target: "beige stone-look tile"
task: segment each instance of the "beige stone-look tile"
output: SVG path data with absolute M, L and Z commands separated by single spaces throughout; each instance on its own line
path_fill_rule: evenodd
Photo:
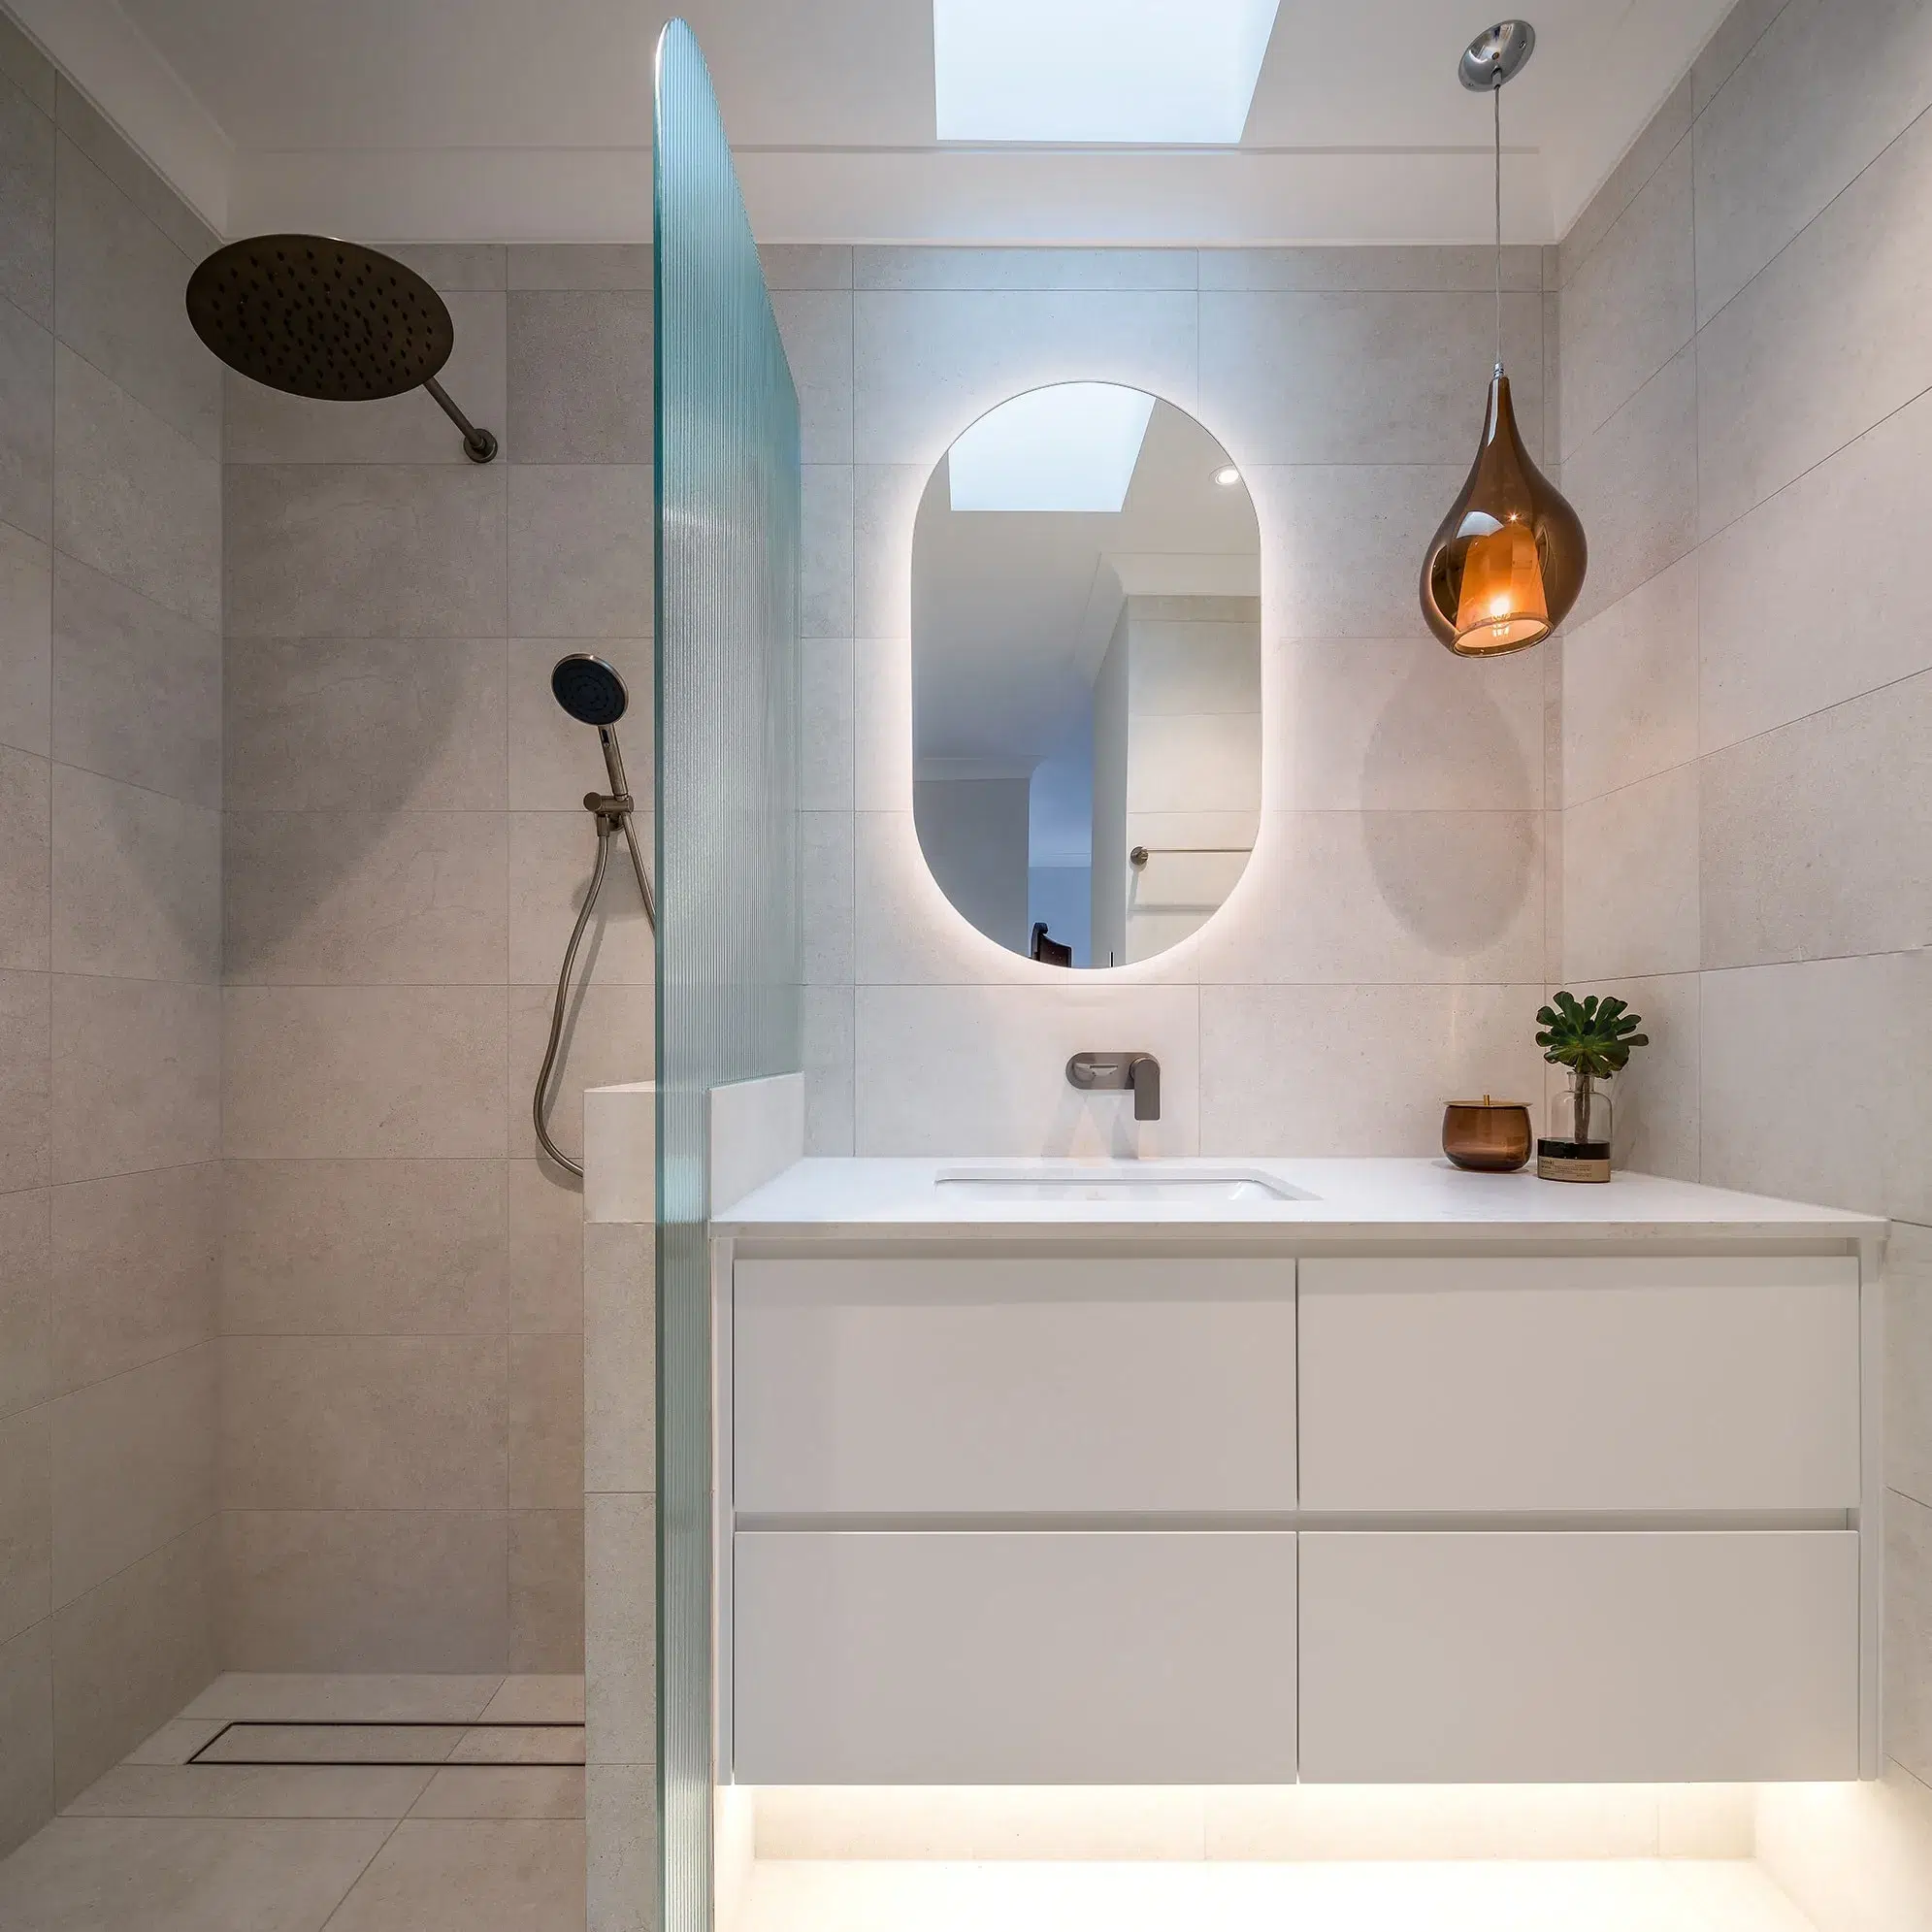
M 1584 523 L 1589 543 L 1588 573 L 1568 623 L 1572 632 L 1673 564 L 1696 545 L 1699 481 L 1697 350 L 1689 347 L 1673 359 L 1563 462 L 1560 486 Z
M 587 1497 L 584 1519 L 585 1563 L 584 1626 L 588 1761 L 594 1765 L 654 1762 L 656 1731 L 656 1507 L 649 1495 L 595 1495 Z
M 1698 321 L 1708 320 L 1932 102 L 1932 23 L 1915 0 L 1868 0 L 1849 12 L 1816 0 L 1800 0 L 1783 11 L 1737 63 L 1721 90 L 1701 107 L 1696 129 Z
M 653 295 L 645 289 L 518 289 L 508 297 L 509 455 L 519 463 L 649 465 L 653 460 Z
M 508 251 L 508 285 L 512 289 L 559 289 L 581 290 L 609 289 L 649 291 L 653 284 L 653 249 L 649 244 L 539 244 L 511 246 Z
M 617 734 L 632 796 L 648 809 L 653 787 L 653 645 L 648 636 L 638 638 L 511 639 L 508 648 L 508 803 L 512 810 L 575 813 L 589 826 L 581 802 L 587 791 L 606 792 L 609 781 L 596 732 L 567 714 L 551 692 L 550 677 L 555 663 L 577 650 L 597 656 L 619 672 L 628 692 L 628 708 Z
M 1932 350 L 1916 322 L 1932 296 L 1932 121 L 1920 120 L 1897 141 L 1705 326 L 1697 342 L 1700 532 L 1714 535 L 1932 384 Z
M 1559 307 L 1562 386 L 1559 449 L 1574 450 L 1683 347 L 1693 334 L 1694 291 L 1691 145 L 1685 139 L 1656 169 L 1562 290 Z
M 63 1817 L 0 1875 L 0 1914 L 41 1932 L 103 1932 L 139 1925 L 143 1932 L 211 1932 L 211 1927 L 246 1927 L 248 1932 L 317 1932 L 393 1828 L 386 1820 L 277 1820 Z
M 1192 985 L 1138 984 L 1082 974 L 1074 986 L 1012 985 L 867 986 L 855 997 L 856 1142 L 859 1153 L 1047 1156 L 1195 1154 L 1198 1150 L 1196 1093 L 1201 1002 Z M 1065 1084 L 1066 1057 L 1098 1038 L 1130 1038 L 1161 1059 L 1163 1111 L 1160 1122 L 1138 1123 L 1125 1095 L 1080 1095 Z M 939 1091 L 948 1095 L 947 1108 L 934 1112 L 929 1097 Z
M 1886 1492 L 1884 1514 L 1885 1552 L 1884 1719 L 1886 1752 L 1918 1777 L 1932 1776 L 1932 1508 L 1897 1491 Z
M 65 1807 L 64 1817 L 400 1819 L 420 1799 L 434 1774 L 433 1769 L 400 1765 L 225 1764 L 211 1758 L 191 1765 L 117 1765 Z
M 1707 752 L 1775 728 L 1932 667 L 1932 577 L 1921 567 L 1915 504 L 1917 485 L 1932 458 L 1932 396 L 1902 409 L 1707 541 L 1699 552 L 1700 706 L 1702 746 Z M 1829 566 L 1820 569 L 1819 533 L 1830 531 Z
M 1564 637 L 1561 657 L 1562 801 L 1570 807 L 1692 761 L 1698 753 L 1699 710 L 1698 557 L 1694 554 L 1678 562 Z
M 1180 248 L 877 246 L 857 246 L 850 251 L 850 284 L 828 280 L 808 285 L 851 285 L 861 290 L 998 291 L 1078 291 L 1111 293 L 1192 290 L 1197 285 L 1196 252 Z
M 501 1674 L 228 1671 L 212 1683 L 183 1710 L 182 1720 L 218 1726 L 233 1721 L 275 1721 L 466 1724 L 479 1718 L 502 1685 Z
M 13 82 L 23 97 L 43 113 L 51 116 L 56 103 L 55 70 L 51 62 L 10 17 L 0 16 L 0 74 Z
M 472 1765 L 449 1765 L 436 1771 L 409 1816 L 419 1818 L 582 1818 L 585 1812 L 585 1774 L 581 1768 Z
M 102 115 L 63 74 L 57 78 L 56 117 L 59 130 L 109 177 L 193 262 L 213 248 L 218 238 L 141 154 Z
M 468 244 L 384 245 L 384 250 L 413 269 L 445 296 L 453 292 L 502 290 L 508 285 L 508 250 L 501 245 Z
M 216 1357 L 213 1345 L 201 1345 L 64 1395 L 51 1404 L 52 1604 L 63 1607 L 123 1569 L 207 1521 L 216 1508 L 215 1460 Z
M 229 464 L 431 464 L 471 466 L 461 433 L 430 395 L 419 388 L 351 407 L 286 394 L 228 371 L 224 388 L 223 452 Z M 444 292 L 454 327 L 454 348 L 437 378 L 470 420 L 500 437 L 502 462 L 515 452 L 507 429 L 506 298 L 501 292 Z
M 1482 430 L 1488 373 L 1495 358 L 1493 299 L 1477 294 L 1218 292 L 1200 295 L 1200 416 L 1241 465 L 1467 464 Z M 1531 449 L 1543 446 L 1541 295 L 1504 297 L 1504 351 L 1518 422 Z
M 1920 1154 L 1932 1127 L 1932 1051 L 1918 1018 L 1932 990 L 1932 953 L 1922 951 L 1705 972 L 1701 981 L 1702 1179 L 1705 1183 L 1932 1224 L 1932 1182 Z
M 330 1671 L 502 1671 L 507 1650 L 507 1520 L 503 1511 L 425 1510 L 228 1510 L 222 1517 L 222 1653 L 231 1667 Z
M 55 131 L 51 117 L 51 69 L 8 21 L 0 18 L 0 30 L 45 82 L 45 88 L 30 89 L 19 75 L 10 75 L 18 84 L 0 90 L 0 296 L 41 326 L 50 326 L 53 318 Z
M 1648 122 L 1607 179 L 1577 216 L 1558 246 L 1545 252 L 1544 289 L 1555 291 L 1565 289 L 1652 177 L 1690 132 L 1693 115 L 1693 89 L 1686 75 Z
M 655 1921 L 660 1881 L 656 1772 L 650 1764 L 592 1765 L 585 1774 L 588 1823 L 587 1932 L 633 1932 Z
M 0 1416 L 12 1414 L 43 1400 L 51 1389 L 51 1248 L 49 1227 L 49 1191 L 42 1187 L 0 1193 Z
M 226 655 L 224 689 L 225 806 L 230 810 L 484 810 L 504 804 L 505 657 L 501 640 L 409 639 L 309 639 L 293 641 L 230 638 Z
M 505 607 L 506 465 L 227 465 L 224 474 L 225 624 L 233 637 L 469 638 L 502 632 Z
M 53 560 L 51 629 L 51 744 L 54 757 L 66 764 L 211 808 L 221 805 L 222 642 L 219 635 L 64 554 Z
M 51 553 L 46 543 L 8 524 L 0 523 L 0 744 L 45 757 L 50 748 L 51 690 Z
M 854 647 L 850 639 L 801 639 L 799 655 L 800 804 L 803 811 L 851 811 L 854 798 Z
M 853 297 L 848 288 L 773 290 L 772 308 L 798 397 L 802 460 L 805 465 L 851 464 L 853 454 Z
M 584 1749 L 582 1726 L 535 1723 L 519 1726 L 501 1720 L 489 1726 L 468 1730 L 456 1744 L 448 1761 L 453 1764 L 505 1766 L 523 1765 L 541 1767 L 581 1762 Z
M 1699 1179 L 1700 1148 L 1699 1085 L 1700 990 L 1696 974 L 1622 979 L 1612 982 L 1576 981 L 1570 988 L 1581 998 L 1591 994 L 1620 996 L 1642 1021 L 1650 1045 L 1638 1050 L 1608 1090 L 1613 1108 L 1613 1156 L 1620 1170 L 1657 1174 L 1694 1182 Z
M 92 1783 L 208 1684 L 215 1668 L 213 1523 L 203 1523 L 56 1611 L 53 1618 L 56 1801 L 63 1805 Z
M 1710 967 L 1899 950 L 1932 944 L 1932 799 L 1903 774 L 1925 770 L 1932 758 L 1932 671 L 1922 673 L 1715 753 L 1703 760 L 1700 827 L 1704 964 Z
M 1467 982 L 1525 983 L 1540 972 L 1543 933 L 1541 812 L 1372 812 L 1280 813 L 1265 821 L 1255 857 L 1256 883 L 1245 881 L 1200 935 L 1200 971 L 1203 984 L 1283 982 L 1414 985 Z
M 52 781 L 52 965 L 58 972 L 213 984 L 220 977 L 223 832 L 221 812 L 56 763 Z
M 272 1765 L 283 1763 L 334 1765 L 360 1763 L 434 1766 L 447 1757 L 466 1733 L 460 1726 L 331 1721 L 320 1723 L 247 1721 L 225 1728 L 200 1755 L 201 1764 Z
M 583 1488 L 588 1491 L 649 1492 L 656 1488 L 656 1360 L 655 1228 L 647 1224 L 595 1223 L 585 1226 L 583 1240 L 584 1342 L 581 1359 L 585 1409 Z
M 1039 386 L 1071 380 L 1109 381 L 1147 390 L 1192 411 L 1195 407 L 1199 299 L 1191 291 L 970 290 L 862 292 L 854 296 L 855 456 L 863 464 L 913 464 L 928 472 L 962 430 L 998 403 Z
M 399 1825 L 333 1916 L 330 1932 L 478 1932 L 486 1926 L 528 1932 L 574 1932 L 585 1923 L 585 1836 L 583 1824 L 573 1820 L 466 1820 L 408 1818 Z
M 50 978 L 43 972 L 0 970 L 0 1192 L 44 1186 L 50 1177 Z
M 189 324 L 181 292 L 195 263 L 69 137 L 58 141 L 55 168 L 55 246 L 54 324 L 58 338 L 211 457 L 221 455 L 221 367 Z
M 506 1162 L 508 1213 L 508 1328 L 512 1334 L 581 1334 L 583 1318 L 582 1240 L 583 1230 L 582 1194 L 577 1184 L 542 1160 L 519 1160 Z
M 1716 97 L 1766 29 L 1785 9 L 1790 0 L 1737 0 L 1694 60 L 1691 71 L 1693 111 L 1701 115 Z
M 1203 995 L 1201 1010 L 1201 1153 L 1216 1155 L 1431 1155 L 1439 1149 L 1442 1102 L 1451 1097 L 1485 1092 L 1532 1101 L 1542 1085 L 1532 1017 L 1543 997 L 1540 985 L 1385 989 L 1356 986 L 1218 987 Z
M 1885 1427 L 1886 1480 L 1890 1488 L 1932 1509 L 1932 1229 L 1905 1222 L 1893 1222 L 1885 1258 Z
M 800 814 L 800 862 L 804 984 L 811 985 L 851 984 L 854 977 L 854 818 L 849 812 L 810 812 Z
M 4 1903 L 12 1879 L 5 1855 L 41 1828 L 54 1815 L 51 1625 L 45 1620 L 0 1646 L 0 1732 L 8 1741 L 8 1749 L 0 1754 L 0 1903 Z
M 43 973 L 49 965 L 49 884 L 51 819 L 49 760 L 0 746 L 0 968 Z
M 220 1168 L 211 1162 L 75 1182 L 51 1190 L 53 1275 L 52 1338 L 55 1388 L 67 1392 L 191 1347 L 214 1335 L 218 1260 L 222 1237 Z
M 581 1672 L 584 1666 L 585 1599 L 584 1519 L 582 1510 L 517 1510 L 510 1512 L 508 1553 L 509 1644 L 508 1660 L 513 1671 L 553 1673 Z
M 854 988 L 803 988 L 802 1025 L 805 1086 L 805 1150 L 808 1155 L 851 1155 L 855 1148 L 854 1043 Z
M 57 1182 L 212 1161 L 218 1152 L 220 1122 L 221 995 L 212 986 L 54 975 L 51 985 L 52 1094 L 52 1167 Z
M 507 1356 L 503 1340 L 477 1337 L 259 1335 L 224 1337 L 221 1419 L 222 1503 L 229 1510 L 477 1510 L 503 1507 L 506 1500 Z
M 225 1720 L 172 1719 L 160 1726 L 121 1761 L 124 1766 L 176 1767 L 186 1765 L 196 1752 L 213 1738 L 222 1727 Z
M 577 1336 L 518 1336 L 510 1339 L 508 1360 L 508 1500 L 512 1509 L 574 1509 L 580 1507 L 584 1485 L 584 1349 Z
M 863 639 L 897 639 L 901 650 L 908 652 L 911 630 L 911 566 L 916 510 L 933 470 L 930 464 L 858 466 L 854 473 L 854 630 Z M 862 671 L 859 686 L 862 712 L 867 693 Z M 861 772 L 865 770 L 862 738 Z
M 49 330 L 8 303 L 0 301 L 0 519 L 38 540 L 49 540 L 53 535 L 52 485 L 54 437 L 54 340 Z
M 205 451 L 62 344 L 54 354 L 54 439 L 56 454 L 52 539 L 58 548 L 205 628 L 215 628 L 222 619 L 221 567 L 224 540 L 221 466 L 216 455 Z
M 849 465 L 807 464 L 802 472 L 801 637 L 844 638 L 853 630 L 854 479 Z
M 484 1712 L 484 1721 L 511 1723 L 583 1723 L 586 1686 L 580 1674 L 522 1674 L 508 1676 Z
M 538 983 L 557 973 L 595 869 L 598 836 L 592 816 L 578 812 L 516 812 L 508 816 L 509 978 L 515 982 Z M 650 986 L 655 980 L 655 942 L 631 857 L 621 834 L 611 843 L 596 908 L 582 939 L 574 972 L 610 985 Z M 654 864 L 654 815 L 647 810 L 637 813 L 634 820 L 647 873 Z
M 1569 808 L 1565 813 L 1564 971 L 1568 978 L 1598 979 L 1694 971 L 1700 964 L 1699 877 L 1699 770 L 1691 764 Z
M 50 1615 L 51 1542 L 50 1421 L 48 1405 L 41 1405 L 0 1421 L 0 1645 Z
M 506 1163 L 485 1160 L 230 1160 L 224 1165 L 220 1304 L 223 1334 L 501 1334 L 508 1325 Z
M 1363 246 L 1203 248 L 1197 251 L 1199 287 L 1203 290 L 1276 290 L 1313 292 L 1399 292 L 1406 293 L 1489 292 L 1493 288 L 1496 263 L 1490 246 Z M 1540 249 L 1513 245 L 1505 248 L 1502 267 L 1505 290 L 1536 292 L 1542 284 Z
M 504 993 L 501 986 L 415 987 L 230 987 L 224 997 L 226 1075 L 222 1121 L 229 1153 L 244 1157 L 477 1157 L 503 1154 L 505 1127 Z
M 228 984 L 476 984 L 502 980 L 508 950 L 507 827 L 503 814 L 491 812 L 231 812 L 225 818 L 224 960 Z
M 1301 639 L 1284 646 L 1280 694 L 1271 704 L 1263 756 L 1275 751 L 1284 769 L 1281 804 L 1303 811 L 1525 810 L 1543 804 L 1543 689 L 1541 666 L 1530 652 L 1480 667 L 1439 649 L 1425 653 L 1412 635 L 1391 639 Z
M 551 1135 L 560 1147 L 576 1156 L 582 1143 L 582 1095 L 585 1088 L 652 1078 L 655 1071 L 655 998 L 648 987 L 592 982 L 573 993 L 563 1031 L 558 1064 L 552 1075 Z M 532 1090 L 541 1064 L 555 996 L 555 984 L 513 985 L 509 990 L 508 1097 L 505 1120 L 512 1157 L 539 1157 L 530 1112 Z
M 653 623 L 653 534 L 656 511 L 652 470 L 647 463 L 544 466 L 524 463 L 508 470 L 508 627 L 511 635 L 531 639 L 637 638 L 650 634 Z
M 789 290 L 839 290 L 853 287 L 853 247 L 844 245 L 765 244 L 758 250 L 761 273 L 771 294 Z

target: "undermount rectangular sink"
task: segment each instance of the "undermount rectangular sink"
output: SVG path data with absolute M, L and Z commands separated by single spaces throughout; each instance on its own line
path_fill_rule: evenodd
M 939 1190 L 985 1201 L 1197 1202 L 1247 1202 L 1311 1200 L 1313 1195 L 1274 1178 L 1242 1169 L 1209 1170 L 1129 1165 L 1107 1166 L 1070 1162 L 1063 1165 L 1023 1169 L 963 1168 L 938 1174 L 934 1185 Z

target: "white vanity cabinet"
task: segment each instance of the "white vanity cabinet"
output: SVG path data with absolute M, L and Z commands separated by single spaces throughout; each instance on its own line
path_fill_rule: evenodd
M 1288 1226 L 1130 1239 L 1112 1227 L 1033 1238 L 1009 1222 L 977 1254 L 964 1230 L 728 1244 L 721 1313 L 727 1747 L 738 1781 L 797 1784 L 1834 1781 L 1877 1772 L 1876 1223 L 1746 1237 L 1646 1227 L 1623 1238 L 1495 1240 L 1446 1228 L 1440 1247 Z

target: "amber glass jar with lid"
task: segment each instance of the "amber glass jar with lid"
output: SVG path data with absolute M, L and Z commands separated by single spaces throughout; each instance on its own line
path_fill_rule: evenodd
M 1466 1170 L 1501 1172 L 1522 1168 L 1528 1160 L 1533 1144 L 1528 1105 L 1518 1101 L 1496 1101 L 1486 1094 L 1481 1101 L 1452 1101 L 1446 1104 L 1442 1131 L 1443 1152 L 1454 1165 Z

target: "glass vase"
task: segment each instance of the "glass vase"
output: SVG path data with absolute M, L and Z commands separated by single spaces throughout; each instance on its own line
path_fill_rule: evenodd
M 1612 1104 L 1604 1087 L 1590 1075 L 1572 1070 L 1568 1086 L 1555 1097 L 1551 1104 L 1550 1133 L 1537 1143 L 1537 1171 L 1540 1178 L 1573 1182 L 1606 1182 L 1611 1178 Z

